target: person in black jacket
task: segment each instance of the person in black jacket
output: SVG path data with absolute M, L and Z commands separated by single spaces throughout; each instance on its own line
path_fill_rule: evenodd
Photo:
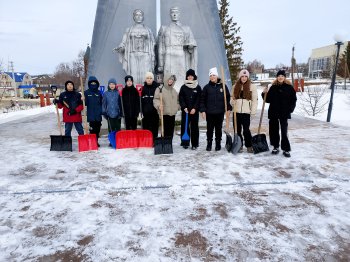
M 279 125 L 281 130 L 281 148 L 285 157 L 290 157 L 291 146 L 288 137 L 288 119 L 291 119 L 291 113 L 295 110 L 297 100 L 296 93 L 290 81 L 286 80 L 286 75 L 284 70 L 279 70 L 277 74 L 277 78 L 272 84 L 270 88 L 266 87 L 263 92 L 262 97 L 267 91 L 266 102 L 270 104 L 268 111 L 270 144 L 274 147 L 271 154 L 279 154 L 279 149 L 280 142 Z
M 186 73 L 186 79 L 184 85 L 180 88 L 179 97 L 179 102 L 181 109 L 182 113 L 181 122 L 181 138 L 185 132 L 186 118 L 186 112 L 188 115 L 188 122 L 187 127 L 188 133 L 190 137 L 192 146 L 192 150 L 196 150 L 199 144 L 199 130 L 198 126 L 199 116 L 199 108 L 201 92 L 201 88 L 198 84 L 197 77 L 193 69 L 189 69 Z M 187 141 L 182 141 L 181 144 L 186 150 L 189 146 Z
M 202 113 L 202 117 L 207 120 L 207 145 L 206 150 L 211 151 L 212 147 L 213 133 L 215 128 L 215 140 L 216 144 L 215 149 L 217 151 L 221 150 L 222 126 L 223 121 L 225 112 L 225 107 L 223 85 L 220 78 L 218 78 L 218 72 L 216 67 L 210 69 L 209 74 L 210 80 L 208 84 L 204 87 L 201 94 L 200 111 Z M 230 94 L 226 85 L 226 96 L 227 112 L 232 110 L 230 103 Z
M 89 123 L 90 129 L 89 127 L 90 133 L 91 134 L 96 134 L 97 142 L 98 146 L 100 146 L 98 142 L 100 131 L 102 124 L 102 96 L 99 90 L 99 86 L 100 86 L 99 82 L 95 76 L 90 76 L 88 80 L 88 90 L 85 91 L 85 103 L 87 110 L 87 120 Z
M 128 130 L 136 130 L 137 128 L 137 119 L 140 112 L 139 99 L 139 95 L 133 83 L 133 78 L 130 74 L 125 77 L 125 83 L 126 83 L 125 87 L 122 92 L 122 98 L 124 110 L 125 124 L 125 129 Z
M 156 109 L 153 105 L 154 94 L 156 90 L 157 87 L 159 87 L 159 84 L 154 81 L 154 77 L 153 73 L 149 72 L 147 72 L 145 76 L 145 80 L 144 85 L 142 91 L 142 99 L 141 97 L 142 105 L 142 111 L 143 117 L 142 121 L 143 129 L 149 130 L 152 132 L 154 141 L 157 137 L 158 135 L 159 123 L 159 117 L 158 113 Z

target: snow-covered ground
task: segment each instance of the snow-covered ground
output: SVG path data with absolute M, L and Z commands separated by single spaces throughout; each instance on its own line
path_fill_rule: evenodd
M 106 135 L 101 138 L 101 149 L 97 152 L 78 153 L 76 132 L 73 137 L 73 152 L 50 152 L 50 134 L 58 135 L 56 118 L 53 107 L 34 109 L 21 116 L 23 111 L 0 115 L 1 172 L 0 189 L 0 261 L 261 261 L 350 261 L 350 136 L 349 127 L 336 124 L 349 123 L 349 107 L 346 94 L 335 96 L 332 123 L 310 119 L 294 114 L 289 123 L 289 134 L 292 146 L 292 156 L 289 160 L 281 155 L 273 156 L 268 152 L 256 155 L 245 153 L 233 155 L 223 150 L 216 152 L 205 152 L 205 132 L 201 132 L 200 145 L 197 151 L 185 150 L 180 147 L 180 137 L 174 137 L 174 155 L 154 155 L 153 149 L 136 149 L 114 150 L 108 147 Z M 259 117 L 255 116 L 252 123 L 252 133 L 256 134 Z M 267 132 L 267 121 L 265 113 L 262 132 Z

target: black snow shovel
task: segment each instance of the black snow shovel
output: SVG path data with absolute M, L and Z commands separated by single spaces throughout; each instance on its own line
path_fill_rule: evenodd
M 242 146 L 242 142 L 240 137 L 238 136 L 237 131 L 237 123 L 236 108 L 236 104 L 234 104 L 234 138 L 233 140 L 231 152 L 234 154 L 237 154 Z
M 58 109 L 57 102 L 55 105 L 57 117 L 57 122 L 60 135 L 50 135 L 51 139 L 51 144 L 50 151 L 72 151 L 72 137 L 70 136 L 63 136 L 62 131 L 60 117 Z M 56 99 L 56 96 L 57 86 L 51 86 L 52 91 L 54 96 L 54 99 Z
M 226 125 L 224 131 L 224 132 L 226 135 L 226 142 L 225 147 L 229 153 L 230 151 L 231 153 L 233 143 L 231 134 L 229 132 L 229 115 L 227 111 L 227 107 L 226 92 L 226 87 L 224 71 L 223 66 L 221 66 L 221 73 L 223 85 L 224 99 L 225 112 L 226 120 Z
M 266 139 L 266 135 L 264 134 L 260 134 L 261 127 L 265 104 L 266 100 L 267 92 L 264 94 L 264 98 L 261 113 L 258 130 L 258 134 L 252 137 L 252 145 L 254 153 L 255 154 L 262 152 L 264 152 L 269 151 L 269 147 Z
M 172 139 L 171 137 L 164 137 L 164 132 L 163 113 L 163 106 L 161 106 L 161 111 L 160 109 L 161 117 L 161 136 L 160 138 L 156 138 L 154 142 L 154 151 L 155 155 L 162 154 L 173 154 Z M 162 90 L 162 88 L 160 88 L 160 104 L 163 105 Z

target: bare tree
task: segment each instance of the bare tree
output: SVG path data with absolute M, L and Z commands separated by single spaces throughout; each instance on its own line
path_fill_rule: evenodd
M 265 68 L 264 64 L 260 61 L 256 59 L 255 59 L 252 61 L 247 63 L 246 67 L 248 71 L 252 74 L 254 74 L 263 73 L 263 72 Z
M 327 96 L 326 95 L 327 89 L 330 87 L 327 85 L 314 85 L 312 86 L 306 86 L 304 90 L 299 98 L 299 100 L 301 104 L 301 110 L 305 113 L 310 116 L 315 116 L 327 110 L 328 100 Z

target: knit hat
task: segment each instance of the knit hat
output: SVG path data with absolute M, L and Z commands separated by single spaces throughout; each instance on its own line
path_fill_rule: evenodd
M 284 75 L 282 76 L 286 77 L 286 74 L 284 70 L 279 70 L 276 75 L 277 78 L 279 75 Z
M 132 76 L 131 75 L 127 75 L 126 77 L 125 75 L 125 83 L 129 80 L 131 80 L 133 82 L 134 81 Z
M 110 83 L 114 83 L 116 86 L 117 82 L 115 78 L 111 78 L 108 82 L 108 87 Z
M 73 86 L 74 89 L 74 84 L 71 80 L 67 80 L 69 81 L 66 81 L 64 85 L 65 85 L 65 90 L 67 90 L 67 86 L 70 82 Z
M 88 87 L 94 89 L 98 89 L 99 85 L 100 86 L 99 82 L 95 76 L 90 76 L 88 80 Z
M 197 81 L 197 77 L 195 73 L 195 70 L 191 69 L 189 69 L 186 73 L 186 81 L 188 77 L 189 76 L 193 76 L 195 81 L 196 79 Z
M 154 74 L 151 72 L 146 72 L 145 77 L 145 79 L 149 77 L 151 77 L 154 81 Z
M 212 68 L 209 70 L 209 76 L 213 75 L 218 76 L 218 72 L 216 67 Z
M 249 75 L 250 75 L 248 70 L 244 69 L 240 71 L 239 74 L 239 79 L 243 76 L 247 76 L 249 79 Z

